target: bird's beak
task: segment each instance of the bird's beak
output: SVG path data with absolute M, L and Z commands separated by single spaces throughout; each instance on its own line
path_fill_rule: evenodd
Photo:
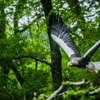
M 71 62 L 70 62 L 66 65 L 68 66 L 72 66 Z

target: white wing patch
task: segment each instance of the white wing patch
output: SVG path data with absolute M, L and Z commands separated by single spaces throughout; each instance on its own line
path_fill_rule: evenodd
M 51 36 L 56 43 L 60 45 L 59 46 L 63 47 L 62 48 L 66 53 L 69 57 L 69 59 L 71 55 L 76 53 L 65 43 L 64 42 L 63 40 L 59 38 L 59 35 L 58 37 L 53 34 L 51 34 Z

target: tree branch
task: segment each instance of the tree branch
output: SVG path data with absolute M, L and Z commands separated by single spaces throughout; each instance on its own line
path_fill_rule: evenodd
M 98 93 L 98 92 L 100 89 L 100 87 L 97 88 L 97 89 L 93 91 L 85 90 L 80 90 L 76 92 L 78 93 L 74 95 L 81 95 L 82 92 L 85 92 L 85 94 L 93 95 L 94 94 Z M 58 96 L 60 96 L 64 94 L 68 94 L 66 93 L 70 91 L 68 90 L 69 91 L 65 91 L 57 95 Z M 50 100 L 52 100 L 51 98 Z
M 77 94 L 74 94 L 77 95 L 78 94 L 79 95 L 81 95 L 82 92 L 85 92 L 86 94 L 93 95 L 97 93 L 98 93 L 98 92 L 100 89 L 100 87 L 97 88 L 97 89 L 93 91 L 85 90 L 81 90 L 77 91 Z M 57 95 L 58 96 L 60 96 L 67 93 L 68 92 L 70 91 L 68 90 L 69 91 L 65 91 Z
M 31 58 L 37 60 L 35 61 L 39 61 L 48 65 L 51 66 L 51 64 L 46 61 L 41 60 L 36 58 L 32 56 L 24 56 L 20 57 L 16 57 L 12 59 L 18 59 L 27 58 Z
M 84 79 L 80 82 L 72 82 L 68 81 L 64 84 L 66 85 L 70 84 L 68 85 L 72 85 L 76 86 L 90 84 L 88 83 L 90 82 L 85 79 Z
M 18 20 L 23 17 L 21 16 L 24 14 L 20 14 L 24 12 L 23 11 L 24 7 L 23 6 L 26 2 L 26 0 L 24 0 L 24 3 L 19 3 L 22 1 L 20 0 L 19 1 L 16 5 L 16 9 L 14 15 L 14 29 L 15 27 L 14 31 L 15 29 L 15 34 L 18 32 L 22 33 L 23 32 L 29 28 L 31 24 L 32 26 L 33 22 L 34 22 L 38 19 L 39 19 L 44 15 L 42 14 L 38 14 L 37 18 L 36 18 L 32 21 L 31 21 L 29 25 L 24 25 L 23 29 L 20 30 L 18 29 L 22 27 L 18 27 Z M 18 16 L 19 13 L 20 16 Z M 18 10 L 19 9 L 21 10 Z
M 13 65 L 12 61 L 8 60 L 3 58 L 6 63 L 7 63 L 10 68 L 12 68 L 13 71 L 21 85 L 21 87 L 24 81 L 24 79 L 18 71 L 14 64 Z
M 23 29 L 17 31 L 21 33 L 23 32 L 29 28 L 30 28 L 30 27 L 33 23 L 34 22 L 38 19 L 39 19 L 44 15 L 42 14 L 38 16 L 36 16 L 38 17 L 34 19 L 29 25 L 25 25 Z M 21 27 L 20 26 L 20 28 L 21 28 Z
M 31 58 L 37 61 L 39 61 L 46 64 L 50 66 L 52 71 L 58 74 L 61 74 L 53 68 L 51 63 L 49 63 L 46 61 L 41 60 L 36 58 L 32 56 L 24 56 L 20 57 L 16 57 L 12 59 L 18 59 L 27 58 Z
M 90 82 L 85 79 L 84 79 L 80 82 L 71 82 L 67 81 L 64 85 L 61 85 L 49 98 L 48 96 L 44 94 L 39 94 L 41 95 L 47 100 L 53 100 L 55 98 L 64 94 L 66 94 L 71 91 L 69 90 L 65 91 L 61 93 L 60 93 L 64 88 L 65 90 L 65 86 L 69 84 L 70 85 L 75 86 L 86 85 L 90 83 Z M 100 87 L 97 88 L 97 89 L 93 91 L 85 90 L 80 90 L 76 91 L 76 93 L 71 96 L 78 96 L 82 95 L 82 92 L 84 92 L 84 93 L 89 95 L 93 95 L 97 93 L 98 93 L 98 92 L 100 89 Z M 35 96 L 38 100 L 39 98 L 38 96 L 37 98 L 37 94 L 35 91 L 34 94 L 34 98 Z
M 3 89 L 15 100 L 16 100 L 14 96 L 8 92 L 8 91 L 4 86 Z
M 98 92 L 100 89 L 100 87 L 99 87 L 95 90 L 87 93 L 90 95 L 94 95 L 92 94 L 98 93 Z
M 71 82 L 67 81 L 64 85 L 61 85 L 50 97 L 46 100 L 51 100 L 55 98 L 55 96 L 56 98 L 58 94 L 64 89 L 65 89 L 66 85 L 69 85 L 67 84 L 76 86 L 85 85 L 89 83 L 89 82 L 86 81 L 86 79 L 84 79 L 80 82 Z

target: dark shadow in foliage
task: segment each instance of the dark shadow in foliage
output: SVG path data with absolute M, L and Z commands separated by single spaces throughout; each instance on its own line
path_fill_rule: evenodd
M 91 81 L 92 83 L 93 81 L 93 85 L 99 87 L 100 85 L 100 69 L 97 74 L 95 74 L 91 73 L 87 74 L 87 76 Z
M 34 68 L 34 71 L 32 68 L 28 68 L 26 72 L 25 73 L 24 78 L 25 80 L 22 86 L 22 89 L 21 86 L 19 90 L 18 86 L 19 88 L 18 84 L 18 80 L 16 78 L 12 80 L 8 79 L 7 76 L 3 75 L 5 74 L 0 73 L 0 81 L 1 79 L 0 84 L 0 100 L 5 100 L 7 97 L 7 100 L 13 100 L 9 94 L 3 89 L 4 85 L 3 86 L 4 82 L 7 84 L 8 85 L 4 88 L 8 89 L 6 90 L 10 92 L 8 93 L 11 93 L 16 99 L 17 100 L 23 100 L 23 99 L 25 95 L 26 100 L 32 100 L 34 96 L 34 94 L 33 96 L 34 92 L 37 92 L 37 96 L 41 94 L 42 93 L 46 93 L 47 89 L 48 86 L 47 86 L 49 74 L 48 73 L 43 71 L 44 70 L 37 70 L 37 72 Z M 6 81 L 6 82 L 4 80 L 3 76 L 5 77 Z
M 27 72 L 24 78 L 25 80 L 25 81 L 23 85 L 25 96 L 26 94 L 26 100 L 32 100 L 34 92 L 37 92 L 37 96 L 38 95 L 42 93 L 46 93 L 47 87 L 46 89 L 44 88 L 48 86 L 47 85 L 49 74 L 48 73 L 43 71 L 44 70 L 37 70 L 37 71 L 30 68 L 28 70 L 28 74 Z

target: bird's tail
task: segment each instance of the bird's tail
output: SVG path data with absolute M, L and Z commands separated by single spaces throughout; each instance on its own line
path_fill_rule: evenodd
M 89 72 L 98 73 L 98 72 L 100 69 L 100 61 L 96 62 L 91 62 L 91 67 L 87 67 L 86 69 L 88 73 Z M 92 70 L 91 71 L 91 69 L 92 69 Z

